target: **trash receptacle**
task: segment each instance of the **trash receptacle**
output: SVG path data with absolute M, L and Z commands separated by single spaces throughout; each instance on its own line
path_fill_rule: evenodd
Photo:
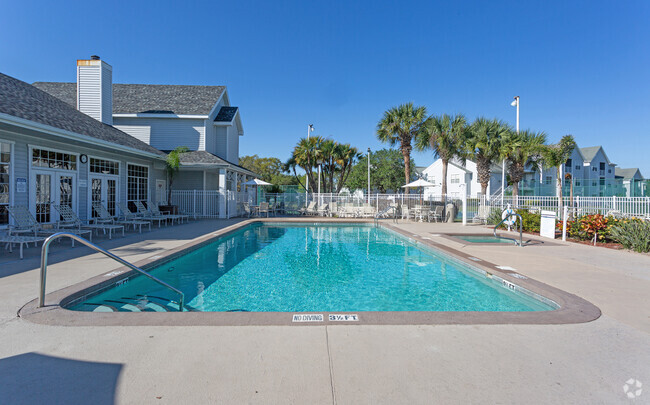
M 445 212 L 446 218 L 445 216 L 446 222 L 454 222 L 454 220 L 457 214 L 456 206 L 452 203 L 447 203 L 449 204 L 446 204 Z

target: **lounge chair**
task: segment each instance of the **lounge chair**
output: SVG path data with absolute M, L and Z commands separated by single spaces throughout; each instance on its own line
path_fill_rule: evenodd
M 166 225 L 169 218 L 165 216 L 156 216 L 151 213 L 147 208 L 145 208 L 141 201 L 133 201 L 138 211 L 139 218 L 144 220 L 153 221 L 157 221 L 159 229 L 161 227 L 161 223 L 165 221 Z
M 317 208 L 317 215 L 322 216 L 328 216 L 329 212 L 328 205 L 326 202 L 325 204 L 321 205 Z
M 329 216 L 331 217 L 337 214 L 338 214 L 338 204 L 335 202 L 333 202 L 329 204 Z
M 299 210 L 300 214 L 305 215 L 312 215 L 316 212 L 316 204 L 318 204 L 314 201 L 311 201 L 306 208 L 302 208 Z
M 41 242 L 45 240 L 45 237 L 31 236 L 4 235 L 0 235 L 0 243 L 5 243 L 5 249 L 7 249 L 11 252 L 13 252 L 13 245 L 18 243 L 20 250 L 20 259 L 23 259 L 23 248 L 26 244 L 28 248 L 30 243 L 34 243 L 35 248 L 38 242 Z
M 480 205 L 478 209 L 478 214 L 473 217 L 472 222 L 474 223 L 478 223 L 487 224 L 487 222 L 490 212 L 490 208 L 492 207 L 485 205 Z
M 141 233 L 142 225 L 148 226 L 151 232 L 151 222 L 149 221 L 134 219 L 123 219 L 121 220 L 113 217 L 107 209 L 101 202 L 96 201 L 92 203 L 92 207 L 98 216 L 95 220 L 101 223 L 118 224 L 127 226 L 132 225 L 134 230 L 136 229 L 136 225 L 139 229 L 139 233 Z
M 147 206 L 152 215 L 157 216 L 161 216 L 165 217 L 165 216 L 172 220 L 172 225 L 174 220 L 178 220 L 179 224 L 183 222 L 183 220 L 189 221 L 188 220 L 189 216 L 188 215 L 180 214 L 162 214 L 157 205 L 149 201 L 148 200 L 147 205 Z
M 34 235 L 34 237 L 43 236 L 48 236 L 59 232 L 59 230 L 48 229 L 44 229 L 41 224 L 37 222 L 33 215 L 29 211 L 26 206 L 19 205 L 17 206 L 11 206 L 7 207 L 9 213 L 12 217 L 14 221 L 14 225 L 9 226 L 8 231 L 8 236 L 18 233 L 30 233 Z M 86 237 L 92 242 L 92 230 L 70 230 L 69 232 L 79 236 Z M 72 240 L 72 246 L 74 246 L 74 240 Z
M 101 229 L 105 235 L 108 230 L 109 239 L 112 239 L 112 232 L 120 230 L 122 231 L 122 236 L 124 236 L 125 225 L 121 225 L 105 223 L 84 224 L 74 211 L 68 205 L 53 205 L 51 206 L 57 211 L 63 219 L 63 221 L 57 221 L 57 228 L 60 229 L 72 228 L 78 230 L 86 229 L 97 232 Z

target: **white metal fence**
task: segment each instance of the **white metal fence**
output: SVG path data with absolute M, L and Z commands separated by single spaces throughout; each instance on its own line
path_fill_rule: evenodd
M 179 207 L 181 212 L 200 218 L 220 218 L 220 208 L 226 211 L 221 217 L 231 218 L 243 215 L 243 202 L 256 203 L 265 201 L 283 208 L 294 208 L 286 211 L 294 212 L 313 201 L 318 205 L 364 207 L 364 212 L 382 212 L 392 205 L 398 207 L 399 212 L 406 208 L 445 206 L 445 214 L 448 210 L 448 204 L 454 204 L 455 220 L 460 220 L 462 216 L 463 203 L 461 198 L 418 194 L 374 194 L 368 195 L 356 194 L 352 195 L 316 193 L 307 195 L 300 193 L 262 194 L 259 201 L 250 201 L 256 197 L 246 192 L 228 191 L 224 197 L 217 191 L 189 190 L 173 190 L 171 203 Z M 650 197 L 617 197 L 563 197 L 563 204 L 575 215 L 600 213 L 604 215 L 611 213 L 639 217 L 650 217 Z M 478 214 L 480 206 L 489 206 L 504 210 L 509 203 L 512 207 L 534 210 L 546 210 L 555 211 L 559 216 L 558 198 L 549 196 L 491 197 L 486 196 L 479 198 L 466 198 L 467 217 L 469 221 Z
M 220 197 L 219 191 L 191 190 L 172 190 L 171 197 L 171 204 L 178 206 L 179 211 L 185 214 L 198 218 L 219 218 Z

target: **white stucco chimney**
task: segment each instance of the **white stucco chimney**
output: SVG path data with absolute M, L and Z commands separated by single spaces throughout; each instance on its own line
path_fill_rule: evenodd
M 78 110 L 106 124 L 113 125 L 112 112 L 112 66 L 101 60 L 99 56 L 93 55 L 90 60 L 77 60 L 77 102 Z

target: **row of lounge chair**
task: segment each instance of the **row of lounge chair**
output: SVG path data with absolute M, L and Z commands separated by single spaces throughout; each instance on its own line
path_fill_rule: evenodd
M 118 203 L 118 207 L 123 215 L 114 217 L 101 202 L 92 202 L 92 208 L 97 216 L 91 220 L 84 222 L 68 205 L 50 204 L 53 209 L 58 213 L 61 219 L 52 224 L 52 228 L 46 228 L 36 220 L 27 207 L 21 205 L 8 207 L 8 211 L 13 219 L 14 224 L 9 227 L 7 234 L 0 234 L 0 243 L 5 245 L 5 250 L 13 251 L 13 245 L 18 245 L 20 249 L 20 258 L 23 259 L 23 248 L 33 242 L 36 247 L 38 242 L 44 241 L 46 237 L 58 232 L 65 231 L 88 239 L 92 242 L 93 233 L 97 234 L 100 230 L 112 240 L 113 233 L 121 232 L 123 237 L 126 229 L 131 227 L 141 233 L 143 226 L 148 227 L 150 231 L 152 222 L 157 222 L 159 227 L 164 223 L 181 223 L 189 219 L 189 215 L 179 214 L 167 214 L 161 213 L 155 203 L 147 202 L 147 208 L 141 201 L 135 201 L 137 212 L 131 211 L 125 203 Z M 74 239 L 71 245 L 74 246 Z

